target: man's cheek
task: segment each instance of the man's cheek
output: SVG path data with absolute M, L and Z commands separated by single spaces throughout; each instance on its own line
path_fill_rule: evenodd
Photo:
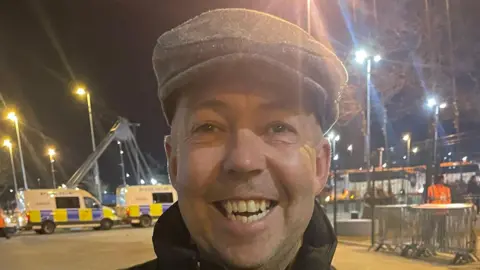
M 179 177 L 178 181 L 180 185 L 188 185 L 184 188 L 187 188 L 195 190 L 209 184 L 210 183 L 215 180 L 221 165 L 222 155 L 218 148 L 200 148 L 196 149 L 193 149 L 185 154 L 180 156 L 179 161 L 179 171 L 178 173 Z

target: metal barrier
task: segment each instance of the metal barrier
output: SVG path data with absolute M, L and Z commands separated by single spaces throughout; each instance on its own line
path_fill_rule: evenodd
M 434 256 L 438 252 L 454 254 L 453 264 L 468 263 L 478 260 L 476 253 L 476 234 L 475 232 L 476 210 L 474 206 L 470 204 L 447 204 L 443 205 L 435 204 L 425 204 L 421 205 L 402 205 L 376 206 L 375 221 L 378 225 L 378 230 L 374 235 L 374 242 L 377 246 L 375 250 L 385 249 L 391 251 L 400 251 L 401 256 L 422 257 Z
M 377 224 L 377 229 L 374 235 L 374 242 L 377 246 L 374 251 L 385 249 L 391 251 L 401 251 L 410 241 L 413 228 L 409 222 L 408 214 L 409 214 L 407 205 L 380 205 L 375 207 L 375 215 L 374 220 Z

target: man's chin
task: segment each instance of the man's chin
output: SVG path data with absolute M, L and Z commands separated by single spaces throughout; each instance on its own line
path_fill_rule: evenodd
M 234 247 L 230 246 L 221 250 L 217 250 L 218 254 L 224 263 L 233 268 L 248 269 L 254 268 L 252 269 L 258 268 L 262 266 L 271 259 L 274 253 L 275 249 L 271 248 L 266 248 L 265 242 L 264 244 L 258 245 L 248 245 L 240 247 Z

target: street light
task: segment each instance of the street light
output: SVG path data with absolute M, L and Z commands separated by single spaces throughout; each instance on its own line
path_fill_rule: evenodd
M 340 139 L 340 135 L 336 134 L 334 131 L 330 131 L 327 137 L 332 147 L 332 165 L 334 169 L 333 182 L 333 189 L 334 195 L 333 193 L 334 198 L 333 205 L 333 220 L 334 228 L 337 228 L 337 176 L 336 161 L 337 161 L 339 157 L 337 153 L 336 152 L 336 144 Z
M 16 176 L 15 166 L 14 162 L 13 151 L 13 147 L 12 143 L 9 139 L 5 139 L 3 143 L 3 146 L 7 148 L 8 148 L 9 152 L 11 165 L 13 178 L 15 194 L 17 194 L 18 190 L 18 186 Z
M 439 110 L 447 107 L 447 105 L 445 102 L 439 103 L 439 102 L 435 97 L 431 97 L 427 99 L 427 106 L 430 108 L 434 110 L 434 124 L 433 122 L 434 128 L 433 150 L 433 163 L 435 167 L 434 176 L 434 178 L 437 174 L 438 169 L 437 162 L 437 148 L 438 134 L 439 114 Z M 431 178 L 430 180 L 427 176 L 427 186 L 429 186 Z
M 126 176 L 128 177 L 125 172 L 125 167 L 123 153 L 124 155 L 123 148 L 121 141 L 117 141 L 118 147 L 119 145 L 120 162 L 121 172 L 123 184 L 125 186 L 127 185 L 126 180 Z
M 407 166 L 410 166 L 410 161 L 411 145 L 411 134 L 409 133 L 405 133 L 407 134 L 404 134 L 402 139 L 407 143 L 407 158 L 406 160 Z
M 366 62 L 367 80 L 366 108 L 366 121 L 365 144 L 365 150 L 364 157 L 367 168 L 367 181 L 370 185 L 370 170 L 371 166 L 370 162 L 371 144 L 370 146 L 371 138 L 371 77 L 372 62 L 378 62 L 382 60 L 381 56 L 377 54 L 373 55 L 362 49 L 355 52 L 355 59 L 357 63 L 362 64 Z
M 20 131 L 18 122 L 18 118 L 15 112 L 12 111 L 7 114 L 7 119 L 13 121 L 15 126 L 19 151 L 21 164 L 23 181 L 24 181 L 24 188 L 28 190 L 28 186 L 27 182 L 25 169 L 23 155 L 21 140 Z
M 51 170 L 52 178 L 53 187 L 55 190 L 56 186 L 55 168 L 54 166 L 55 160 L 54 158 L 56 154 L 56 152 L 54 148 L 50 147 L 49 149 L 48 147 L 47 153 L 49 157 Z
M 366 60 L 367 83 L 366 104 L 366 108 L 365 147 L 364 157 L 367 169 L 366 179 L 369 187 L 373 187 L 371 181 L 370 169 L 371 167 L 371 162 L 370 158 L 371 148 L 370 141 L 371 143 L 371 76 L 372 62 L 378 62 L 381 60 L 381 56 L 376 54 L 373 56 L 364 50 L 359 50 L 355 52 L 355 59 L 359 64 L 363 64 Z M 374 244 L 375 222 L 372 222 L 371 225 L 371 241 L 372 247 Z M 372 205 L 371 210 L 371 216 L 374 217 L 374 205 Z M 373 192 L 373 197 L 375 200 L 375 192 Z
M 89 116 L 91 139 L 93 153 L 96 149 L 93 120 L 93 115 L 92 110 L 90 93 L 87 91 L 82 87 L 78 87 L 75 92 L 77 95 L 82 96 L 86 96 Z M 102 196 L 100 179 L 98 161 L 95 161 L 94 166 L 94 175 L 95 183 L 97 187 L 97 194 L 100 201 Z
M 412 150 L 412 151 L 415 155 L 419 150 L 418 147 L 414 147 Z

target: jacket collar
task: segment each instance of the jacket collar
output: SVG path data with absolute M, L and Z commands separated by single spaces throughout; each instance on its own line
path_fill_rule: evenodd
M 166 263 L 170 264 L 187 265 L 195 266 L 199 269 L 204 269 L 203 266 L 209 265 L 205 269 L 224 269 L 219 266 L 215 266 L 210 262 L 200 260 L 198 250 L 192 241 L 190 235 L 182 217 L 177 203 L 175 203 L 159 218 L 155 226 L 152 238 L 155 252 L 160 264 Z M 292 270 L 329 269 L 335 250 L 337 241 L 331 225 L 327 217 L 321 207 L 315 202 L 315 207 L 310 221 L 303 238 L 303 243 L 296 257 Z M 201 265 L 201 268 L 197 266 Z

